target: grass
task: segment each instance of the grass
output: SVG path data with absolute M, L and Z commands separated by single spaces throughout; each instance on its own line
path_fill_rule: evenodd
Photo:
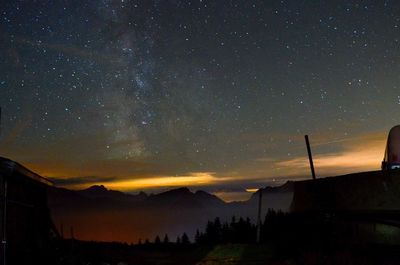
M 247 264 L 251 265 L 264 264 L 268 261 L 271 261 L 273 256 L 273 252 L 271 247 L 266 245 L 256 245 L 234 244 L 229 244 L 225 245 L 218 245 L 213 248 L 197 265 L 232 265 Z
M 105 244 L 97 243 L 77 242 L 73 251 L 67 249 L 63 259 L 56 262 L 49 263 L 49 265 L 68 265 L 72 264 L 81 265 L 101 265 L 106 264 L 115 265 L 119 264 L 136 265 L 263 265 L 267 264 L 272 265 L 317 265 L 321 264 L 328 265 L 344 264 L 351 265 L 369 265 L 400 264 L 400 246 L 374 245 L 366 245 L 350 246 L 342 245 L 331 248 L 324 248 L 320 246 L 297 246 L 294 250 L 290 249 L 290 245 L 257 244 L 227 244 L 212 246 L 197 246 L 195 245 L 162 247 L 164 246 L 152 247 L 135 247 L 118 244 Z

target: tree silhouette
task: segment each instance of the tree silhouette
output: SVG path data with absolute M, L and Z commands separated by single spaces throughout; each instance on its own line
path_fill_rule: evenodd
M 222 223 L 219 218 L 215 218 L 214 221 L 208 221 L 206 227 L 204 234 L 199 231 L 196 231 L 195 238 L 195 242 L 199 244 L 210 244 L 233 243 L 254 243 L 256 238 L 256 225 L 252 224 L 249 218 L 244 219 L 240 217 L 239 221 L 236 221 L 236 217 L 233 216 L 230 223 L 226 222 Z
M 155 244 L 160 244 L 161 242 L 160 237 L 157 235 L 154 241 Z
M 169 244 L 170 240 L 169 242 L 169 238 L 167 234 L 165 234 L 163 241 L 164 244 Z
M 261 226 L 261 242 L 271 242 L 279 246 L 283 249 L 294 249 L 305 242 L 308 243 L 318 240 L 318 242 L 328 242 L 328 239 L 334 238 L 333 232 L 336 230 L 332 228 L 333 224 L 332 217 L 327 217 L 317 213 L 285 213 L 279 210 L 268 209 L 264 221 Z M 197 230 L 194 238 L 196 244 L 205 244 L 210 245 L 230 243 L 234 243 L 247 244 L 256 243 L 257 227 L 253 224 L 249 218 L 237 218 L 233 216 L 230 222 L 221 222 L 220 218 L 215 218 L 214 221 L 208 221 L 204 232 Z M 187 243 L 186 239 L 187 235 L 185 233 L 180 239 L 182 243 Z
M 183 233 L 181 240 L 182 244 L 185 245 L 189 245 L 190 243 L 190 241 L 186 233 Z
M 199 230 L 197 228 L 196 232 L 195 237 L 194 241 L 195 239 L 195 243 L 199 244 L 200 242 L 201 244 L 201 235 Z

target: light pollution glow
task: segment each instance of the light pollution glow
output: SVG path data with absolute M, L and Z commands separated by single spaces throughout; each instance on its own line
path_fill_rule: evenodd
M 0 105 L 2 109 L 0 144 L 0 155 L 14 160 L 68 188 L 84 188 L 94 184 L 102 184 L 110 188 L 131 191 L 182 186 L 201 188 L 210 191 L 235 191 L 280 184 L 286 181 L 310 177 L 303 135 L 309 133 L 318 177 L 380 169 L 388 129 L 399 123 L 399 89 L 398 58 L 398 1 L 360 5 L 356 3 L 339 4 L 335 1 L 324 1 L 324 5 L 311 5 L 303 1 L 234 1 L 214 1 L 205 8 L 205 1 L 149 1 L 88 1 L 83 6 L 77 1 L 52 1 L 51 9 L 44 1 L 5 1 L 1 30 L 2 42 L 0 88 Z M 294 18 L 296 23 L 288 24 Z
M 386 138 L 386 133 L 372 133 L 340 141 L 325 143 L 320 143 L 316 142 L 313 146 L 314 163 L 318 177 L 379 169 L 385 146 Z M 228 186 L 233 182 L 241 181 L 245 189 L 248 194 L 255 192 L 258 187 L 251 183 L 260 178 L 246 177 L 246 171 L 238 169 L 239 175 L 225 176 L 221 176 L 214 172 L 194 172 L 183 175 L 176 176 L 162 175 L 138 176 L 126 176 L 109 180 L 88 181 L 83 183 L 73 183 L 65 185 L 67 188 L 78 189 L 83 189 L 93 185 L 105 185 L 110 189 L 118 190 L 128 192 L 143 190 L 152 190 L 179 187 L 185 186 L 194 188 L 199 187 L 217 187 L 223 185 Z M 309 164 L 308 157 L 304 155 L 285 160 L 267 160 L 261 168 L 265 168 L 265 181 L 278 180 L 283 179 L 285 180 L 302 178 L 309 175 Z M 56 175 L 57 167 L 50 169 L 41 168 L 34 164 L 28 166 L 30 166 L 41 174 L 51 172 L 59 179 L 68 179 L 72 176 L 62 174 L 60 170 Z M 320 146 L 336 145 L 340 144 L 342 151 L 329 153 L 319 153 Z M 215 192 L 226 200 L 230 200 L 227 192 Z M 274 175 L 278 170 L 279 176 Z
M 164 176 L 144 178 L 131 178 L 128 180 L 117 180 L 106 184 L 108 188 L 116 190 L 124 191 L 128 191 L 144 189 L 156 189 L 170 187 L 178 187 L 187 186 L 192 187 L 217 184 L 216 183 L 228 182 L 233 179 L 228 177 L 220 178 L 214 177 L 214 173 L 210 172 L 194 172 L 189 175 L 185 176 Z M 77 185 L 69 186 L 70 188 L 77 189 L 82 189 L 87 187 L 87 184 L 79 184 Z M 89 185 L 99 185 L 104 184 L 103 182 L 94 182 Z
M 385 148 L 386 138 L 384 134 L 378 133 L 380 134 L 374 134 L 361 136 L 358 138 L 342 142 L 346 144 L 342 152 L 318 154 L 314 154 L 313 157 L 314 164 L 318 174 L 323 176 L 352 173 L 353 172 L 375 170 L 380 169 L 380 163 L 382 160 Z M 275 165 L 276 167 L 283 168 L 287 170 L 286 174 L 289 176 L 310 171 L 309 170 L 309 163 L 307 155 L 301 157 L 297 157 L 289 160 L 277 162 Z

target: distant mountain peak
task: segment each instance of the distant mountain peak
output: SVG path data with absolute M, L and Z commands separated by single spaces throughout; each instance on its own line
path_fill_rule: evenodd
M 147 193 L 146 193 L 142 191 L 141 190 L 138 194 L 138 196 L 143 196 L 147 197 L 148 196 Z
M 196 196 L 206 197 L 209 197 L 218 198 L 218 197 L 212 194 L 202 190 L 199 190 L 194 193 Z
M 194 194 L 186 187 L 180 187 L 182 188 L 177 188 L 173 189 L 160 193 L 161 194 Z
M 101 192 L 105 192 L 110 191 L 103 185 L 94 185 L 92 186 L 91 186 L 88 188 L 81 191 L 92 191 Z
M 254 200 L 258 198 L 260 192 L 261 190 L 262 194 L 282 193 L 289 192 L 293 192 L 294 186 L 294 182 L 292 181 L 287 181 L 283 184 L 278 186 L 267 186 L 263 188 L 261 188 L 254 193 L 252 195 L 250 199 L 250 200 Z
M 264 192 L 262 193 L 269 192 L 281 192 L 292 191 L 294 183 L 293 181 L 286 181 L 284 184 L 276 186 L 267 186 L 264 188 L 262 188 L 255 193 L 257 193 L 261 190 Z
M 148 202 L 153 205 L 164 205 L 178 207 L 187 207 L 194 208 L 199 207 L 201 208 L 213 206 L 220 205 L 224 204 L 224 202 L 214 195 L 211 194 L 204 191 L 196 191 L 195 193 L 191 191 L 186 187 L 180 187 L 182 188 L 177 188 L 154 195 L 148 197 Z
M 195 197 L 197 197 L 199 199 L 205 201 L 203 202 L 214 203 L 222 204 L 225 202 L 215 195 L 209 193 L 205 191 L 199 190 L 195 192 Z
M 185 187 L 181 187 L 181 188 L 172 189 L 171 191 L 182 192 L 192 192 L 188 189 L 190 188 Z

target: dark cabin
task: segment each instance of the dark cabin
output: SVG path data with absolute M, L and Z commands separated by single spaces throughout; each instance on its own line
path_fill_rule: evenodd
M 49 240 L 53 229 L 48 207 L 47 206 L 47 188 L 53 184 L 50 181 L 31 171 L 18 163 L 8 159 L 0 157 L 0 212 L 1 216 L 0 220 L 1 252 L 0 256 L 1 258 L 0 265 L 23 264 L 27 264 L 36 260 L 43 254 L 48 246 Z
M 328 217 L 330 224 L 336 226 L 336 234 L 343 234 L 345 238 L 350 238 L 352 234 L 358 242 L 363 241 L 382 244 L 396 245 L 400 245 L 400 169 L 389 170 L 355 173 L 346 175 L 294 182 L 294 189 L 293 200 L 291 206 L 291 212 L 295 213 L 321 216 Z

